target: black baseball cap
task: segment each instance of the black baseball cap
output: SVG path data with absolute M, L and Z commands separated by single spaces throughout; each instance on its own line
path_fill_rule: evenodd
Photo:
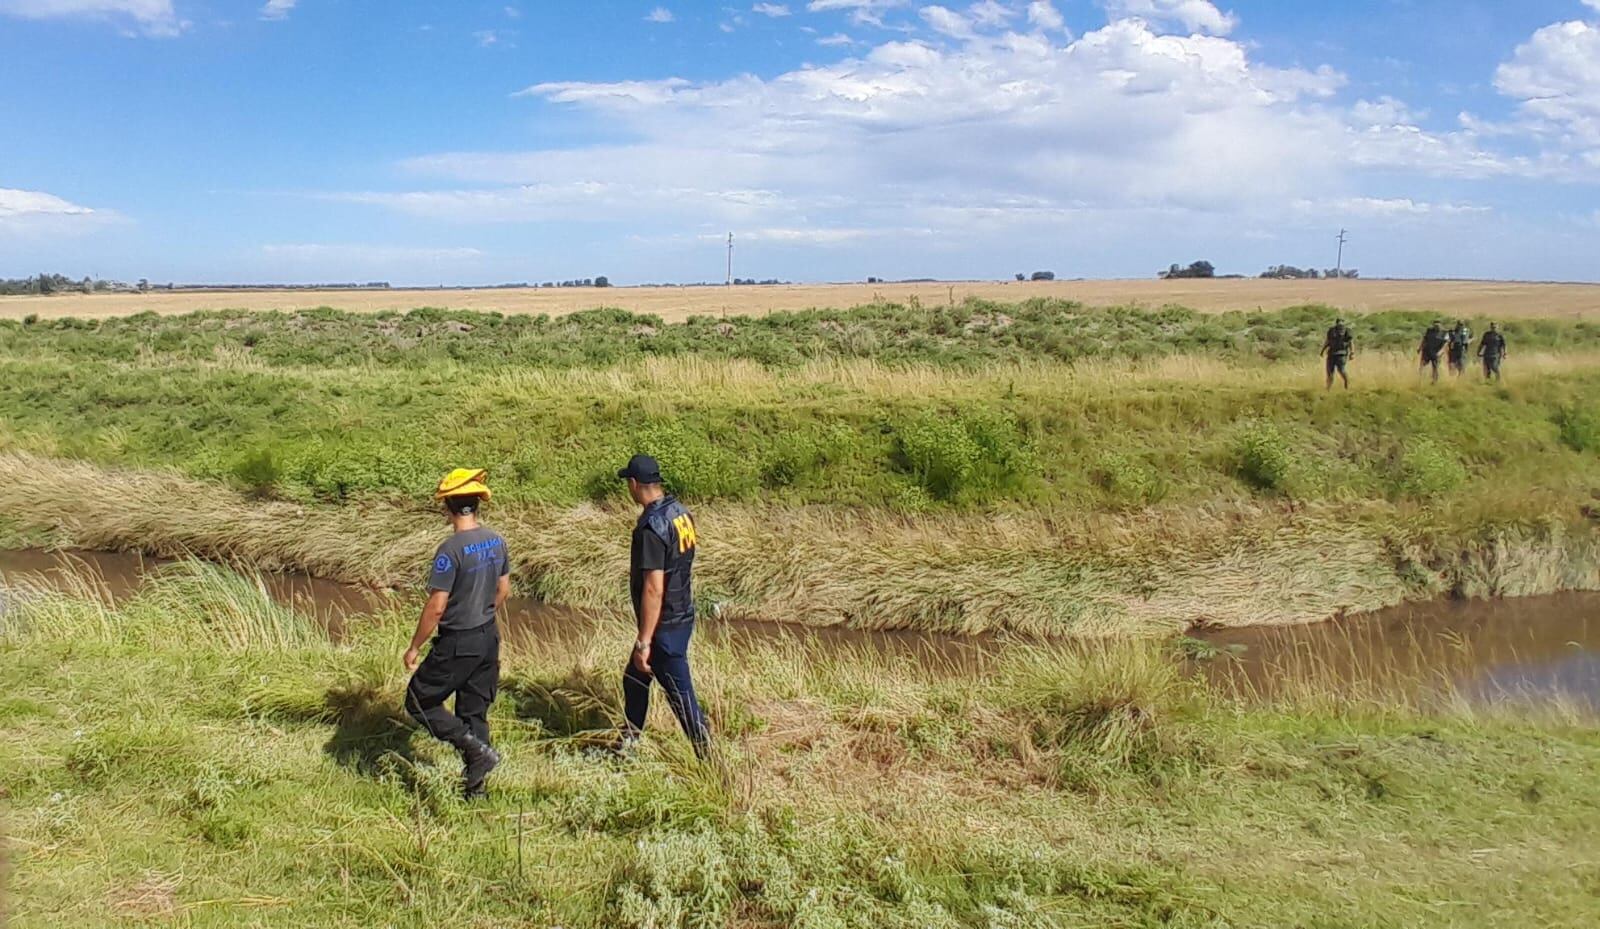
M 617 477 L 621 479 L 633 479 L 642 484 L 658 484 L 662 482 L 659 465 L 655 458 L 643 454 L 633 455 L 626 467 L 617 472 Z

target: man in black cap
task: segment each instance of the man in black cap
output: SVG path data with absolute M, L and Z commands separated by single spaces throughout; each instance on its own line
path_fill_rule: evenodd
M 709 747 L 709 728 L 694 691 L 687 655 L 696 617 L 691 574 L 697 543 L 695 523 L 689 511 L 664 489 L 658 462 L 648 455 L 635 455 L 617 475 L 626 481 L 630 496 L 643 509 L 632 534 L 630 565 L 630 590 L 638 630 L 623 681 L 626 722 L 621 747 L 626 752 L 636 744 L 647 719 L 652 682 L 659 680 L 674 713 L 698 756 L 704 759 Z
M 1320 354 L 1326 356 L 1325 372 L 1326 376 L 1325 389 L 1331 389 L 1335 374 L 1341 378 L 1345 389 L 1349 388 L 1347 369 L 1348 362 L 1353 353 L 1353 336 L 1341 317 L 1327 332 Z

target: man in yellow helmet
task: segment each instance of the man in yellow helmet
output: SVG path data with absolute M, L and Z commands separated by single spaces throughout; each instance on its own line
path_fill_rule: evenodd
M 412 675 L 405 696 L 407 713 L 435 737 L 456 747 L 463 757 L 463 792 L 469 799 L 484 795 L 487 775 L 501 760 L 490 744 L 487 714 L 498 690 L 500 637 L 495 620 L 509 594 L 509 556 L 503 537 L 478 523 L 478 510 L 491 497 L 484 470 L 456 469 L 440 480 L 434 499 L 442 502 L 454 531 L 435 552 L 428 581 L 429 594 L 403 662 Z M 426 658 L 419 663 L 419 650 L 432 636 L 434 642 Z M 443 706 L 453 695 L 454 714 Z

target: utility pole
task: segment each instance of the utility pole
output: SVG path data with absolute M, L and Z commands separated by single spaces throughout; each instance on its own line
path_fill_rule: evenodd
M 1347 240 L 1347 230 L 1341 228 L 1337 239 L 1338 243 L 1338 255 L 1336 263 L 1336 278 L 1342 279 L 1342 253 L 1344 245 Z
M 733 282 L 732 268 L 733 258 L 734 238 L 733 233 L 729 232 L 727 240 L 727 285 L 731 286 Z

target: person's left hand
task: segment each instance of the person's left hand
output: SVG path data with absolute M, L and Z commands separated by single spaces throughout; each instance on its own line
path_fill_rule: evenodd
M 419 664 L 419 651 L 416 647 L 411 647 L 404 653 L 403 660 L 403 664 L 408 672 L 414 672 Z

